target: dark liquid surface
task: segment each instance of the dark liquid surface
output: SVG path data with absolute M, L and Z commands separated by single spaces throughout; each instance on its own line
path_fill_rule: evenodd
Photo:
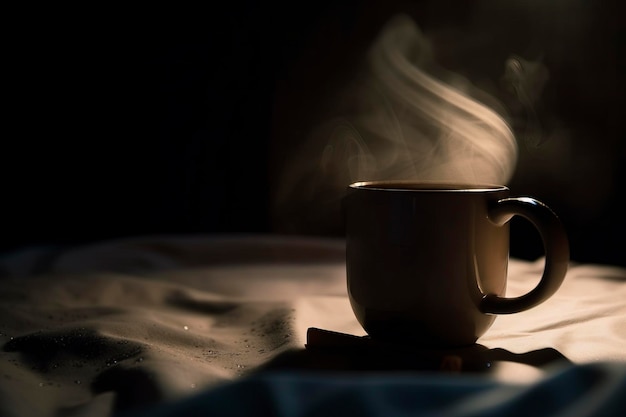
M 395 181 L 372 181 L 370 182 L 361 182 L 350 185 L 353 189 L 358 189 L 395 190 L 400 191 L 404 190 L 415 191 L 434 191 L 457 192 L 470 192 L 493 191 L 500 191 L 507 190 L 506 186 L 491 184 L 472 184 L 462 183 L 440 182 Z

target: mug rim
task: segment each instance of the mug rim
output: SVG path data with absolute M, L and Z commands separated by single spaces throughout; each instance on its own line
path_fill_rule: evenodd
M 374 180 L 372 181 L 360 181 L 352 183 L 348 187 L 355 190 L 370 190 L 394 192 L 455 193 L 473 193 L 492 192 L 509 191 L 508 187 L 504 185 L 485 183 L 478 183 L 474 184 L 466 182 L 438 181 L 399 180 Z

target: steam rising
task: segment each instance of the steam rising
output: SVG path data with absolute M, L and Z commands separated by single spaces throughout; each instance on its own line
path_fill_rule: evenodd
M 391 19 L 370 48 L 363 74 L 350 85 L 335 104 L 336 117 L 315 129 L 286 169 L 275 200 L 277 212 L 284 214 L 302 212 L 303 208 L 319 207 L 325 203 L 330 208 L 336 205 L 347 184 L 356 181 L 381 179 L 406 180 L 435 180 L 471 183 L 493 183 L 504 184 L 512 177 L 517 157 L 517 146 L 513 133 L 503 118 L 493 110 L 472 97 L 488 97 L 463 78 L 437 68 L 432 56 L 429 44 L 410 17 L 402 15 Z
M 505 62 L 505 72 L 502 80 L 504 85 L 515 98 L 515 103 L 518 108 L 516 112 L 521 115 L 522 121 L 517 123 L 519 139 L 520 127 L 522 130 L 522 139 L 531 146 L 539 146 L 546 140 L 541 133 L 540 121 L 535 110 L 535 106 L 539 99 L 546 83 L 549 77 L 548 72 L 546 67 L 538 61 L 533 62 L 516 56 L 512 56 Z

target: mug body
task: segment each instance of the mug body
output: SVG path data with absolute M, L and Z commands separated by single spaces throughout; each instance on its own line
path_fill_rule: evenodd
M 481 313 L 478 307 L 484 294 L 505 295 L 509 246 L 509 225 L 497 226 L 488 219 L 488 206 L 508 196 L 509 190 L 504 186 L 403 182 L 364 182 L 351 185 L 343 201 L 346 229 L 346 256 L 348 293 L 352 308 L 359 322 L 372 338 L 418 343 L 422 346 L 435 347 L 463 346 L 474 343 L 493 323 L 495 316 Z

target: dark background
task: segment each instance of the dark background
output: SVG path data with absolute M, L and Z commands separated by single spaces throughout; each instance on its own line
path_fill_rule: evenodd
M 271 192 L 281 172 L 280 166 L 299 142 L 291 133 L 306 129 L 329 92 L 346 78 L 382 24 L 398 10 L 411 14 L 426 33 L 431 33 L 442 65 L 474 79 L 497 78 L 505 58 L 514 53 L 532 59 L 540 58 L 551 73 L 537 111 L 548 141 L 538 145 L 521 144 L 518 168 L 509 186 L 515 195 L 530 194 L 549 204 L 562 218 L 570 237 L 574 261 L 625 264 L 625 223 L 620 193 L 626 188 L 624 108 L 624 9 L 616 2 L 509 2 L 467 1 L 379 1 L 264 3 L 248 1 L 208 5 L 199 10 L 145 9 L 60 9 L 14 10 L 7 14 L 9 33 L 4 51 L 5 128 L 2 140 L 1 250 L 6 251 L 34 245 L 66 245 L 134 235 L 184 233 L 281 233 L 271 214 Z M 517 221 L 513 225 L 512 255 L 532 259 L 542 254 L 533 230 Z

